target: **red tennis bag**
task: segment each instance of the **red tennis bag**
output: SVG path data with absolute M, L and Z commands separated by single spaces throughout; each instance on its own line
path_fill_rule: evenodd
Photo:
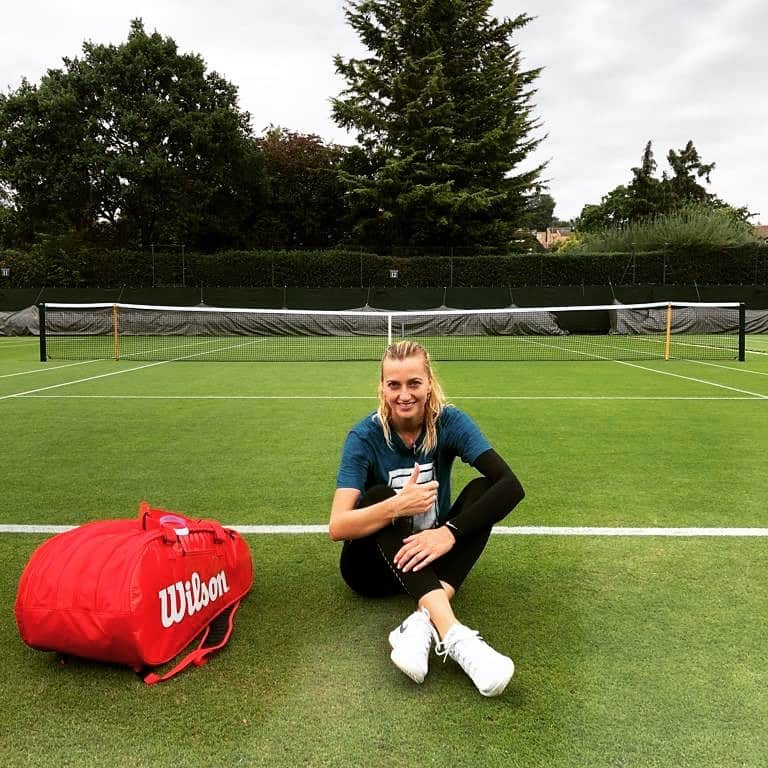
M 148 674 L 143 678 L 149 685 L 169 678 L 191 664 L 201 665 L 229 640 L 237 608 L 253 583 L 253 565 L 247 544 L 237 532 L 211 520 L 193 520 L 177 513 L 154 509 L 142 501 L 137 519 L 92 522 L 50 538 L 35 550 L 21 576 L 15 607 L 16 620 L 23 641 L 32 648 L 129 666 L 138 672 L 174 660 L 198 635 L 202 635 L 199 645 L 165 675 Z

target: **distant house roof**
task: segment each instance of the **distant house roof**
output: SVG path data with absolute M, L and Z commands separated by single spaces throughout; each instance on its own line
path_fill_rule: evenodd
M 549 249 L 556 243 L 569 237 L 572 233 L 572 229 L 569 227 L 550 227 L 543 231 L 539 231 L 535 233 L 536 237 L 543 246 L 544 248 Z
M 757 237 L 764 238 L 768 239 L 768 225 L 759 224 L 754 226 L 754 232 Z

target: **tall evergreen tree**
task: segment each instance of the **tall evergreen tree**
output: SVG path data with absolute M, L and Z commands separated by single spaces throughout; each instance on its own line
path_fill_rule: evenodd
M 668 181 L 671 194 L 675 199 L 682 200 L 690 203 L 697 202 L 712 202 L 716 197 L 707 191 L 697 180 L 704 179 L 708 185 L 710 182 L 710 175 L 715 167 L 715 163 L 704 164 L 701 159 L 697 150 L 690 139 L 684 148 L 677 151 L 670 149 L 667 156 L 668 162 L 674 174 Z
M 541 69 L 524 70 L 512 35 L 531 20 L 525 15 L 499 21 L 490 15 L 491 0 L 348 0 L 346 19 L 371 54 L 365 59 L 335 57 L 336 71 L 346 79 L 347 87 L 333 103 L 333 118 L 341 126 L 354 131 L 368 160 L 347 175 L 355 223 L 355 236 L 362 242 L 379 247 L 502 244 L 509 241 L 515 228 L 523 223 L 529 197 L 536 190 L 543 165 L 522 171 L 519 167 L 542 139 L 531 136 L 539 126 L 532 113 L 533 84 Z
M 665 189 L 664 180 L 661 181 L 654 176 L 657 167 L 652 148 L 652 142 L 648 141 L 643 153 L 640 166 L 632 168 L 633 178 L 628 188 L 632 218 L 640 218 L 664 211 L 668 208 L 668 194 Z

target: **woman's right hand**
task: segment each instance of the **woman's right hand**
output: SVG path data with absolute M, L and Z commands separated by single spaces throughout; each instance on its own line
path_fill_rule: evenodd
M 400 492 L 395 498 L 396 502 L 396 517 L 408 517 L 422 514 L 428 511 L 436 501 L 439 483 L 433 480 L 419 485 L 418 480 L 420 469 L 419 465 L 415 464 L 413 471 Z
M 438 484 L 435 480 L 421 484 L 417 483 L 420 468 L 417 464 L 403 488 L 397 493 L 369 506 L 360 508 L 356 507 L 361 491 L 355 488 L 337 488 L 333 499 L 329 524 L 329 536 L 334 541 L 355 539 L 367 536 L 390 524 L 397 518 L 414 516 L 427 512 L 436 501 Z

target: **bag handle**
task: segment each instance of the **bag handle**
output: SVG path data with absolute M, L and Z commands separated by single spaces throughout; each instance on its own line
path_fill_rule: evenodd
M 207 531 L 212 533 L 216 543 L 221 543 L 227 539 L 227 531 L 218 521 L 206 519 L 194 520 L 178 513 L 153 508 L 145 501 L 141 501 L 139 509 L 139 515 L 143 529 L 160 528 L 163 532 L 164 540 L 169 543 L 175 543 L 182 536 L 189 534 L 191 526 L 196 531 Z
M 142 678 L 147 685 L 153 685 L 159 682 L 163 682 L 175 676 L 190 665 L 203 666 L 211 655 L 222 648 L 229 640 L 234 627 L 234 616 L 242 601 L 237 601 L 223 611 L 206 626 L 200 642 L 197 647 L 188 654 L 175 666 L 165 674 L 161 675 L 151 672 Z

